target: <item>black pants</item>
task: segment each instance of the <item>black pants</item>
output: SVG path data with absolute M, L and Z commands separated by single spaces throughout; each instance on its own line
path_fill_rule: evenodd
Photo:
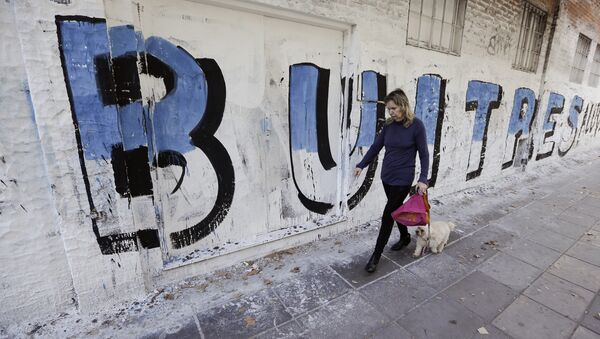
M 392 212 L 402 205 L 410 190 L 411 186 L 398 186 L 388 185 L 384 183 L 383 185 L 387 198 L 387 202 L 383 212 L 381 225 L 374 253 L 377 257 L 381 255 L 389 239 L 393 227 L 394 221 L 391 216 Z M 397 224 L 402 238 L 409 237 L 408 229 L 405 225 Z

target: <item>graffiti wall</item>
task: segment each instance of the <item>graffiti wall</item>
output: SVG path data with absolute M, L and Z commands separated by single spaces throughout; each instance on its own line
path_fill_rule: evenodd
M 22 71 L 11 83 L 26 86 L 33 119 L 25 130 L 36 135 L 37 156 L 28 158 L 26 167 L 43 167 L 44 179 L 36 186 L 51 187 L 46 193 L 63 243 L 53 242 L 63 256 L 62 274 L 71 269 L 71 292 L 58 293 L 62 299 L 71 299 L 83 309 L 135 296 L 160 283 L 181 278 L 344 230 L 366 221 L 377 219 L 384 199 L 379 179 L 380 159 L 373 162 L 357 179 L 350 174 L 372 143 L 386 118 L 382 97 L 399 86 L 409 94 L 416 114 L 425 124 L 430 155 L 429 182 L 433 193 L 444 194 L 482 183 L 500 175 L 513 175 L 594 145 L 600 125 L 600 96 L 592 89 L 565 83 L 550 57 L 548 72 L 526 73 L 510 69 L 510 52 L 516 48 L 509 30 L 488 29 L 482 32 L 493 37 L 494 44 L 475 41 L 476 28 L 465 31 L 463 55 L 457 57 L 392 42 L 398 33 L 391 14 L 374 7 L 360 17 L 350 5 L 325 6 L 316 1 L 301 10 L 276 8 L 265 2 L 233 3 L 226 6 L 210 1 L 81 1 L 67 3 L 24 1 L 4 3 L 2 28 L 11 29 L 19 40 L 12 43 Z M 399 13 L 407 10 L 408 2 L 389 6 Z M 380 27 L 373 27 L 372 18 L 382 18 Z M 481 53 L 490 53 L 490 62 L 481 61 Z M 8 139 L 19 131 L 4 130 Z M 30 220 L 25 214 L 14 220 Z

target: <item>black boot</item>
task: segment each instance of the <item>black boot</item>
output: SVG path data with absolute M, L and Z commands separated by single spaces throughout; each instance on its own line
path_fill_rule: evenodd
M 410 235 L 405 235 L 407 236 L 401 236 L 400 240 L 398 242 L 391 246 L 391 250 L 394 251 L 396 251 L 400 250 L 405 247 L 409 244 L 411 240 Z
M 365 265 L 365 270 L 370 273 L 376 272 L 374 271 L 376 270 L 380 257 L 380 255 L 373 254 L 370 258 L 366 266 Z

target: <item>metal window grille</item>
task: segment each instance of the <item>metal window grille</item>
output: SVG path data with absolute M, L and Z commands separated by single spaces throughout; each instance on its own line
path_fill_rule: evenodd
M 467 0 L 410 0 L 408 25 L 407 44 L 419 47 L 443 52 L 456 55 L 460 54 L 464 24 L 466 7 Z
M 521 26 L 515 59 L 513 64 L 513 68 L 529 72 L 536 72 L 540 55 L 547 17 L 546 12 L 527 2 L 524 2 L 523 14 L 521 18 Z
M 570 81 L 577 83 L 582 83 L 588 56 L 590 49 L 591 43 L 591 39 L 580 33 L 578 40 L 574 58 L 571 70 Z
M 593 62 L 590 73 L 589 82 L 589 86 L 596 87 L 597 87 L 600 82 L 600 44 L 597 44 L 594 55 Z

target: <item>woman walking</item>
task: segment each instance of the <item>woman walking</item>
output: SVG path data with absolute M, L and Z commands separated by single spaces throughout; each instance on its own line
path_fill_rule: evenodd
M 381 173 L 381 178 L 387 199 L 383 214 L 379 233 L 374 251 L 365 268 L 367 272 L 371 273 L 375 271 L 383 250 L 389 239 L 393 226 L 394 221 L 390 214 L 403 203 L 409 192 L 415 176 L 415 165 L 416 153 L 419 152 L 420 166 L 420 174 L 416 186 L 418 194 L 423 194 L 428 188 L 427 181 L 429 162 L 429 156 L 426 138 L 426 132 L 423 122 L 417 118 L 411 108 L 406 94 L 400 89 L 395 89 L 383 99 L 390 116 L 380 133 L 363 158 L 356 166 L 354 175 L 359 176 L 363 168 L 367 167 L 377 156 L 381 149 L 385 146 L 385 153 Z M 397 224 L 401 235 L 399 241 L 392 246 L 391 250 L 399 250 L 407 246 L 411 240 L 406 225 Z

